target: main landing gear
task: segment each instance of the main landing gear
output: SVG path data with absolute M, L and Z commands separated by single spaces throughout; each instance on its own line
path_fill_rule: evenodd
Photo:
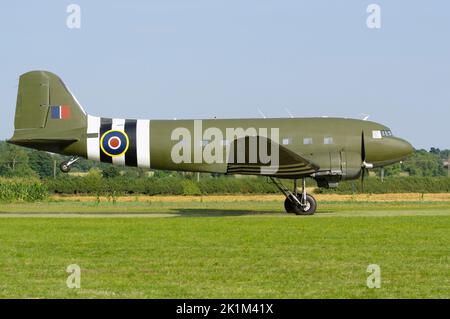
M 313 215 L 315 212 L 317 207 L 317 203 L 315 199 L 310 195 L 306 193 L 306 182 L 305 178 L 302 178 L 302 192 L 298 194 L 297 185 L 297 179 L 294 179 L 294 191 L 292 192 L 285 186 L 276 178 L 270 177 L 271 180 L 277 187 L 286 197 L 284 204 L 285 209 L 287 213 L 293 213 L 297 215 Z
M 77 161 L 79 160 L 79 157 L 72 157 L 70 160 L 62 162 L 60 165 L 60 169 L 63 173 L 67 173 L 71 170 L 71 166 Z

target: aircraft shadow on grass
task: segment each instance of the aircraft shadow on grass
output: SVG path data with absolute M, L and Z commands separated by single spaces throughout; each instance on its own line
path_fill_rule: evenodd
M 25 217 L 28 216 L 32 217 L 35 216 L 58 217 L 63 216 L 72 217 L 70 216 L 78 217 L 87 216 L 85 217 L 94 216 L 102 216 L 106 217 L 111 216 L 122 216 L 126 217 L 127 215 L 137 217 L 210 217 L 243 216 L 258 215 L 262 216 L 266 215 L 268 216 L 285 214 L 279 211 L 275 211 L 242 210 L 223 209 L 198 208 L 194 209 L 171 209 L 170 211 L 152 212 L 77 212 L 60 212 L 62 213 L 54 212 L 51 213 L 47 212 L 10 212 L 0 211 L 0 216 L 21 216 Z
M 167 214 L 176 214 L 176 217 L 220 217 L 249 216 L 296 216 L 293 214 L 288 214 L 284 212 L 280 211 L 271 211 L 249 210 L 244 210 L 222 209 L 197 208 L 195 209 L 172 209 L 172 211 Z M 333 213 L 333 211 L 320 211 L 319 214 L 324 214 Z
M 174 209 L 168 214 L 175 214 L 179 217 L 213 217 L 240 216 L 261 215 L 279 215 L 282 213 L 279 211 L 270 211 L 248 210 L 221 209 L 199 208 L 193 209 Z
M 60 212 L 62 213 L 54 212 L 34 212 L 30 211 L 26 212 L 12 212 L 0 211 L 0 216 L 5 217 L 11 216 L 32 217 L 109 217 L 107 216 L 116 217 L 155 217 L 153 218 L 162 217 L 225 217 L 248 216 L 295 216 L 294 214 L 290 214 L 280 211 L 243 210 L 229 209 L 194 208 L 189 208 L 185 209 L 179 208 L 174 208 L 169 211 L 153 212 L 74 212 Z M 333 211 L 320 211 L 319 214 L 324 214 L 333 213 Z

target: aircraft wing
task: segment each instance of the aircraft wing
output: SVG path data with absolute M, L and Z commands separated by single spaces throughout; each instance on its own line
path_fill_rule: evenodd
M 227 168 L 227 173 L 232 174 L 255 175 L 264 175 L 289 178 L 293 178 L 310 175 L 318 170 L 319 166 L 308 160 L 284 146 L 278 144 L 264 137 L 247 137 L 243 138 L 244 142 L 239 149 L 239 140 L 235 140 L 230 146 L 234 151 L 229 158 Z M 276 154 L 270 155 L 271 161 L 268 163 L 262 163 L 260 156 L 258 156 L 256 161 L 251 159 L 250 154 L 256 152 L 251 146 L 252 141 L 258 145 L 257 149 L 260 150 L 261 143 L 266 143 L 267 146 L 265 154 L 270 154 L 272 144 L 273 142 L 278 149 L 278 166 L 274 159 Z M 242 162 L 243 156 L 242 152 L 245 152 L 245 158 Z M 239 160 L 239 153 L 241 157 Z

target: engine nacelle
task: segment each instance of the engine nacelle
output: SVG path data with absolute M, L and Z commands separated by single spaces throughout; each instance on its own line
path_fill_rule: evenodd
M 357 179 L 361 176 L 362 170 L 361 154 L 356 152 L 342 152 L 342 180 L 352 180 Z
M 334 154 L 334 160 L 331 162 L 335 165 L 327 169 L 316 173 L 312 176 L 316 180 L 318 187 L 329 188 L 333 188 L 338 187 L 340 181 L 349 180 L 353 180 L 357 179 L 361 176 L 362 170 L 361 154 L 354 152 L 349 152 L 341 151 L 340 153 L 330 154 L 330 156 Z

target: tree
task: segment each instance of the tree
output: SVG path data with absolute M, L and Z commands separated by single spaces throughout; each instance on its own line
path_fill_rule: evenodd
M 116 166 L 110 165 L 106 167 L 102 170 L 102 176 L 105 178 L 112 178 L 120 176 L 120 169 Z
M 28 155 L 29 159 L 29 164 L 32 169 L 41 177 L 39 178 L 44 178 L 53 176 L 53 165 L 54 165 L 52 156 L 48 153 L 43 151 L 31 150 Z
M 431 154 L 440 155 L 441 151 L 439 148 L 437 148 L 431 147 L 430 152 Z
M 403 164 L 403 170 L 408 172 L 412 176 L 421 176 L 423 177 L 428 176 L 444 176 L 445 174 L 444 168 L 441 159 L 439 155 L 435 153 L 430 153 L 424 150 L 418 150 L 407 160 Z
M 24 148 L 9 144 L 5 142 L 1 142 L 0 147 L 0 175 L 10 177 L 16 176 L 19 177 L 36 177 L 36 173 L 30 168 L 29 164 L 29 160 L 27 152 Z

